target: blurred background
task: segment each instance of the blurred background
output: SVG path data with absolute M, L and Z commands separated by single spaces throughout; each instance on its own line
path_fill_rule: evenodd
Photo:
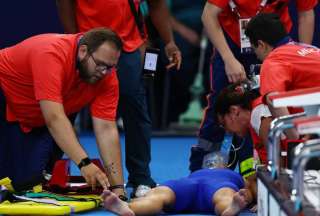
M 182 67 L 180 71 L 166 71 L 165 66 L 167 63 L 164 57 L 163 49 L 163 45 L 159 39 L 157 33 L 148 20 L 148 11 L 146 6 L 142 5 L 142 10 L 146 18 L 147 26 L 151 40 L 149 41 L 152 46 L 160 49 L 160 63 L 154 78 L 145 78 L 148 95 L 149 109 L 153 124 L 153 131 L 155 136 L 171 136 L 188 135 L 195 136 L 202 117 L 202 111 L 206 104 L 206 100 L 205 96 L 209 89 L 209 64 L 212 47 L 203 34 L 201 20 L 201 15 L 205 0 L 168 0 L 168 5 L 172 14 L 174 35 L 177 44 L 182 51 L 183 59 Z M 1 28 L 0 39 L 0 48 L 4 48 L 15 44 L 30 36 L 42 33 L 55 32 L 62 33 L 63 31 L 57 13 L 55 2 L 54 0 L 31 0 L 25 1 L 12 0 L 8 1 L 2 1 L 2 5 L 0 9 L 0 24 Z M 86 132 L 91 130 L 91 121 L 85 111 L 77 120 L 76 127 L 79 132 Z M 314 40 L 313 44 L 319 46 L 320 42 L 319 4 L 316 9 L 316 19 Z M 296 12 L 293 8 L 295 1 L 291 1 L 291 13 L 296 23 Z M 292 37 L 296 38 L 297 29 L 293 28 Z M 122 126 L 121 121 L 121 117 L 119 115 L 118 123 L 120 130 Z

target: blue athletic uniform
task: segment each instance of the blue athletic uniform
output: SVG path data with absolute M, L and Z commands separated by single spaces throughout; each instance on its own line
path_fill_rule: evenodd
M 214 193 L 220 189 L 226 187 L 230 188 L 236 191 L 244 187 L 244 181 L 241 175 L 236 172 L 229 169 L 219 168 L 214 169 L 202 169 L 194 172 L 187 177 L 182 178 L 175 180 L 170 180 L 163 183 L 162 186 L 166 186 L 173 190 L 176 196 L 176 200 L 174 206 L 167 211 L 174 212 L 214 212 L 214 206 L 212 200 Z

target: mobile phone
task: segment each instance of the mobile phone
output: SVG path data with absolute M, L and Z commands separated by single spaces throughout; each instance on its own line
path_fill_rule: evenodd
M 143 75 L 146 76 L 152 76 L 152 78 L 157 70 L 159 58 L 159 54 L 160 50 L 155 48 L 146 48 L 144 59 L 143 70 Z

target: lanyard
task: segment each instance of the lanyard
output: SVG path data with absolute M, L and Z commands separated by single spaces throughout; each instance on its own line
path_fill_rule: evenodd
M 237 18 L 241 18 L 241 16 L 237 7 L 237 6 L 233 0 L 231 0 L 229 1 L 229 5 L 230 7 L 232 12 L 236 14 L 239 17 Z M 260 13 L 263 8 L 265 7 L 268 0 L 261 0 L 259 7 L 256 14 Z

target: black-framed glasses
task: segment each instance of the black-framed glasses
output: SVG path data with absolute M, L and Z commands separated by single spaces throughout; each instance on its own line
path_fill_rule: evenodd
M 96 65 L 95 70 L 100 72 L 104 74 L 111 72 L 113 68 L 116 68 L 116 65 L 108 65 L 104 63 L 100 62 L 97 62 L 99 61 L 95 59 L 91 53 L 90 55 L 92 59 Z

